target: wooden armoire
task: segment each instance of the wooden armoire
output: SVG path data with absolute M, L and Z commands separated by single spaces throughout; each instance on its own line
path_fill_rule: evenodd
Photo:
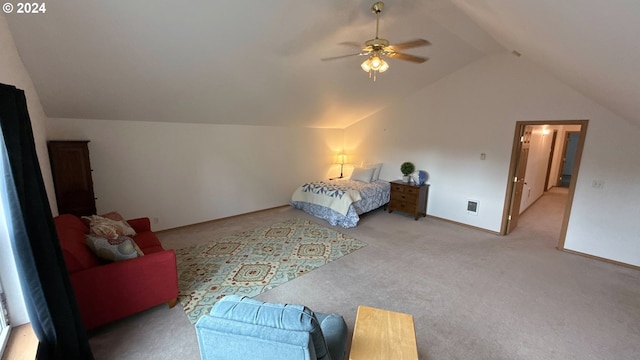
M 89 141 L 84 140 L 82 141 L 48 141 L 48 149 L 59 214 L 73 214 L 79 216 L 83 216 L 96 214 L 96 208 L 90 162 L 88 145 Z

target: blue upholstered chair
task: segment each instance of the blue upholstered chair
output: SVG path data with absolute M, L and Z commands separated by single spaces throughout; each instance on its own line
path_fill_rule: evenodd
M 264 303 L 244 296 L 228 295 L 214 305 L 209 315 L 202 316 L 196 323 L 196 329 L 202 360 L 343 360 L 348 331 L 346 324 L 341 315 L 316 313 L 301 305 Z

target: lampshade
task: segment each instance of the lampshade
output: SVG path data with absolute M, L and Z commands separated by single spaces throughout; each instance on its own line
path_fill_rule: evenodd
M 371 69 L 371 63 L 370 59 L 366 59 L 361 65 L 361 67 L 365 72 L 369 72 Z
M 374 55 L 371 56 L 370 60 L 371 64 L 371 68 L 376 71 L 378 71 L 380 68 L 382 64 L 382 61 L 379 56 L 374 54 Z
M 347 155 L 342 153 L 336 156 L 336 160 L 335 163 L 343 165 L 347 163 L 348 159 Z
M 384 72 L 389 69 L 389 66 L 387 62 L 383 60 L 381 60 L 381 64 L 379 70 L 377 70 L 381 73 Z

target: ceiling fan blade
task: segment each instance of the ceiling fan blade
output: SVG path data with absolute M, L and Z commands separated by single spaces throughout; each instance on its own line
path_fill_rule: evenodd
M 394 52 L 396 53 L 391 53 L 387 55 L 392 58 L 418 63 L 422 63 L 428 60 L 428 58 L 425 58 L 407 54 Z
M 322 58 L 321 61 L 327 61 L 339 59 L 349 57 L 355 56 L 366 55 L 358 51 L 358 53 L 349 54 L 345 55 L 335 56 L 334 57 Z
M 362 47 L 362 44 L 354 42 L 342 42 L 338 44 L 342 45 L 351 46 L 351 47 L 360 48 Z
M 432 44 L 428 41 L 423 39 L 417 39 L 410 41 L 396 44 L 392 44 L 388 46 L 390 48 L 394 50 L 400 50 L 418 47 L 431 45 Z

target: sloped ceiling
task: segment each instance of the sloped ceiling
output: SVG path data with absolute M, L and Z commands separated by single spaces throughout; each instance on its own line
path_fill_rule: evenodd
M 387 0 L 381 17 L 380 36 L 396 43 L 423 37 L 432 42 L 432 46 L 413 49 L 407 53 L 430 57 L 430 61 L 419 64 L 390 59 L 390 69 L 374 82 L 358 66 L 364 59 L 356 57 L 322 63 L 321 58 L 355 52 L 352 48 L 339 44 L 346 41 L 362 42 L 375 36 L 375 16 L 371 11 L 372 0 L 340 0 L 306 1 L 293 0 L 255 1 L 216 1 L 118 0 L 102 1 L 67 0 L 48 3 L 45 15 L 7 14 L 6 18 L 20 55 L 33 80 L 48 117 L 120 120 L 131 120 L 342 128 L 363 118 L 440 78 L 488 54 L 503 50 L 500 46 L 448 0 Z
M 394 43 L 420 38 L 432 41 L 432 46 L 405 51 L 431 59 L 421 65 L 390 59 L 390 70 L 373 81 L 359 68 L 360 56 L 322 63 L 321 58 L 350 53 L 354 50 L 339 43 L 347 41 L 360 43 L 375 36 L 375 17 L 370 10 L 373 0 L 275 1 L 210 1 L 122 0 L 102 1 L 66 0 L 48 3 L 45 15 L 7 14 L 6 18 L 18 50 L 32 78 L 48 117 L 70 118 L 343 128 L 372 114 L 460 68 L 485 56 L 514 49 L 549 69 L 558 77 L 620 115 L 638 122 L 640 90 L 637 68 L 640 58 L 640 50 L 634 37 L 639 33 L 640 1 L 562 0 L 386 0 L 380 23 L 380 36 Z
M 640 1 L 630 0 L 601 1 L 597 0 L 452 0 L 459 8 L 507 49 L 515 49 L 530 59 L 545 67 L 558 78 L 636 126 L 640 125 L 640 33 Z

